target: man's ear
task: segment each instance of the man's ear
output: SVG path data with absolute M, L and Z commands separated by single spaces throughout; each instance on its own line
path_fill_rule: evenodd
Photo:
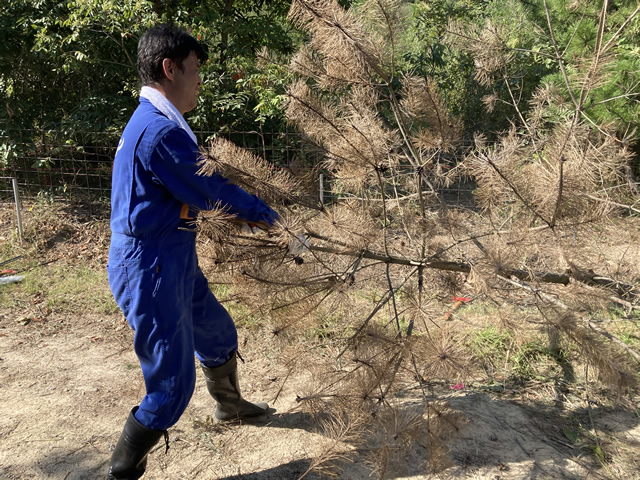
M 168 58 L 164 58 L 162 62 L 162 64 L 163 72 L 166 78 L 170 80 L 173 80 L 175 73 L 176 66 L 174 62 L 170 59 Z

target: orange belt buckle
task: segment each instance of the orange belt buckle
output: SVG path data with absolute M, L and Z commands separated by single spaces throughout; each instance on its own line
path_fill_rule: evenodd
M 193 217 L 189 217 L 189 207 L 187 204 L 183 204 L 181 208 L 180 217 L 180 219 L 187 220 L 192 220 L 195 218 Z

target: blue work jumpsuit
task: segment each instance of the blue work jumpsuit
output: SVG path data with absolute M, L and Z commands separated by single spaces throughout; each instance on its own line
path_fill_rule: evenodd
M 204 366 L 215 367 L 224 363 L 237 351 L 237 332 L 230 316 L 213 295 L 198 264 L 194 231 L 186 231 L 199 210 L 207 209 L 218 202 L 227 206 L 230 212 L 247 221 L 273 223 L 278 215 L 261 200 L 217 174 L 209 177 L 197 175 L 198 147 L 184 130 L 166 117 L 147 100 L 143 99 L 124 130 L 114 159 L 111 201 L 112 212 L 110 224 L 112 233 L 107 270 L 111 291 L 134 333 L 134 348 L 141 365 L 147 392 L 134 416 L 143 426 L 155 430 L 165 430 L 176 423 L 186 408 L 195 388 L 196 371 L 193 353 Z

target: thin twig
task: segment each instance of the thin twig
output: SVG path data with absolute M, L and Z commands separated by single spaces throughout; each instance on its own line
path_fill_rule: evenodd
M 578 111 L 578 102 L 575 97 L 563 62 L 555 36 L 554 30 L 552 24 L 550 15 L 550 11 L 546 0 L 543 0 L 545 14 L 552 44 L 553 47 L 556 53 L 556 61 L 557 61 L 561 71 L 566 87 L 576 109 Z
M 640 209 L 638 209 L 630 205 L 622 204 L 608 199 L 604 199 L 590 194 L 582 194 L 586 197 L 596 201 L 609 204 L 615 206 L 627 209 L 636 213 L 640 213 Z
M 587 407 L 587 410 L 592 430 L 593 430 L 595 440 L 597 448 L 598 448 L 600 453 L 602 453 L 601 445 L 600 441 L 595 425 L 593 418 L 589 390 L 588 373 L 589 365 L 588 361 L 585 366 L 585 399 Z
M 503 276 L 498 276 L 503 280 L 515 286 L 517 286 L 533 293 L 540 298 L 561 308 L 566 311 L 571 311 L 571 309 L 565 304 L 556 298 L 530 285 L 518 280 L 513 280 Z M 583 322 L 598 334 L 604 336 L 623 349 L 639 363 L 640 363 L 640 354 L 632 349 L 621 340 L 608 332 L 601 329 L 588 319 L 582 318 Z
M 395 320 L 399 338 L 402 337 L 402 334 L 400 325 L 398 312 L 396 302 L 393 286 L 390 275 L 390 264 L 387 262 L 385 271 L 387 280 L 388 282 L 389 290 L 391 293 L 393 310 L 394 312 L 394 318 Z
M 338 354 L 337 358 L 341 358 L 348 349 L 357 336 L 362 332 L 369 322 L 375 315 L 391 298 L 393 294 L 393 291 L 388 291 L 381 299 L 376 306 L 362 324 L 350 338 L 346 347 Z M 403 287 L 406 282 L 417 272 L 417 267 L 409 273 L 404 280 L 396 289 L 397 290 Z
M 553 230 L 552 224 L 544 218 L 541 214 L 536 211 L 534 207 L 527 202 L 522 196 L 518 190 L 504 174 L 500 170 L 495 164 L 489 157 L 485 156 L 485 159 L 487 162 L 505 182 L 516 196 L 523 204 L 526 208 L 532 212 L 537 218 L 539 218 Z

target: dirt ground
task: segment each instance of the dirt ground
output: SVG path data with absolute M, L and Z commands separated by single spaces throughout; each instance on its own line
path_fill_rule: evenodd
M 33 309 L 17 311 L 0 304 L 0 479 L 104 479 L 110 454 L 129 411 L 144 395 L 144 383 L 131 345 L 132 334 L 121 314 L 59 315 L 54 312 L 42 318 L 33 315 Z M 433 387 L 431 400 L 445 401 L 465 418 L 464 424 L 452 439 L 446 439 L 446 461 L 439 470 L 427 473 L 424 467 L 430 448 L 418 438 L 413 446 L 394 453 L 402 457 L 384 477 L 392 479 L 531 479 L 640 478 L 640 409 L 628 398 L 615 407 L 594 400 L 588 409 L 585 403 L 554 402 L 547 391 L 494 392 L 476 388 L 451 389 L 447 386 Z M 264 420 L 242 424 L 215 424 L 210 420 L 215 408 L 200 375 L 191 404 L 176 426 L 170 429 L 170 449 L 165 453 L 164 443 L 151 452 L 145 479 L 258 480 L 297 479 L 306 472 L 313 458 L 327 445 L 328 439 L 322 435 L 310 417 L 299 409 L 296 397 L 309 379 L 305 374 L 283 381 L 286 371 L 272 346 L 257 332 L 240 330 L 240 342 L 245 363 L 239 367 L 243 394 L 249 399 L 270 401 L 274 410 Z M 342 464 L 337 478 L 356 480 L 374 478 L 372 467 L 353 445 L 343 445 L 344 452 L 352 452 L 351 458 Z M 602 450 L 595 450 L 593 442 L 582 441 L 572 434 L 581 428 L 591 432 L 595 427 Z M 409 406 L 425 403 L 418 389 L 408 387 L 400 401 Z M 597 461 L 599 452 L 607 451 L 606 462 Z M 325 478 L 313 471 L 303 478 Z

